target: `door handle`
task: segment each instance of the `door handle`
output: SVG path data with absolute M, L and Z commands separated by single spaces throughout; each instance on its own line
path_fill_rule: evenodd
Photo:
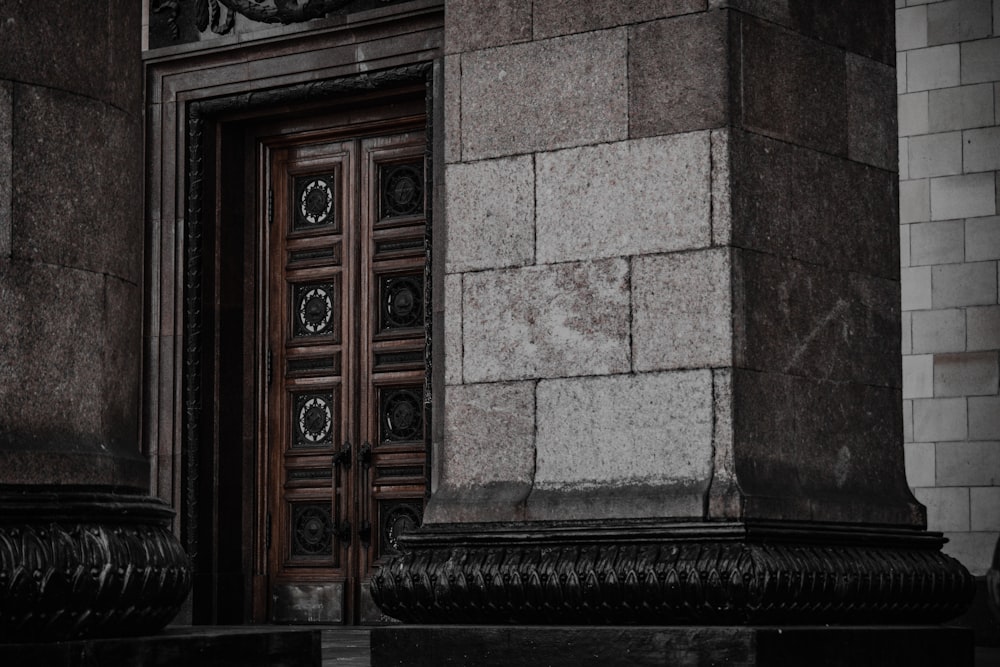
M 366 441 L 361 448 L 359 457 L 362 465 L 365 470 L 370 468 L 372 460 L 372 448 L 369 442 Z
M 350 467 L 352 458 L 351 453 L 351 446 L 349 441 L 346 441 L 340 451 L 333 456 L 332 465 L 335 467 L 341 465 L 346 468 Z
M 343 520 L 338 526 L 335 532 L 340 542 L 347 544 L 349 544 L 351 540 L 351 523 L 347 520 Z

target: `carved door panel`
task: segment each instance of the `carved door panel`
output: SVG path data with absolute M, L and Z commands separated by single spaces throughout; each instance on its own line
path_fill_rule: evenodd
M 427 423 L 424 412 L 426 219 L 423 133 L 405 132 L 390 135 L 288 145 L 269 151 L 269 220 L 264 262 L 268 285 L 260 312 L 266 313 L 266 385 L 262 403 L 261 445 L 265 453 L 261 531 L 267 566 L 267 618 L 274 622 L 313 623 L 376 622 L 382 619 L 368 592 L 368 580 L 381 555 L 394 550 L 396 537 L 421 522 L 426 477 Z

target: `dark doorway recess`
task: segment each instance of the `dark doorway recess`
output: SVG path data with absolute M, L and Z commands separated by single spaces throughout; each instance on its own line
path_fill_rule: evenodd
M 431 296 L 431 66 L 425 64 L 188 104 L 187 217 L 184 232 L 184 394 L 182 538 L 194 562 L 193 622 L 227 624 L 258 622 L 370 623 L 384 620 L 368 595 L 367 581 L 382 555 L 393 551 L 397 535 L 420 524 L 429 475 Z

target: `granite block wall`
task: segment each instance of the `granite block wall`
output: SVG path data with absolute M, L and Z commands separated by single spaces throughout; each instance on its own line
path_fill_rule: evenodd
M 986 573 L 1000 529 L 1000 397 L 998 393 L 998 356 L 1000 352 L 1000 307 L 998 299 L 998 262 L 1000 255 L 1000 3 L 994 0 L 896 0 L 897 58 L 899 117 L 900 226 L 903 326 L 903 405 L 907 480 L 928 510 L 928 529 L 944 531 L 950 541 L 944 551 L 960 559 L 975 575 Z

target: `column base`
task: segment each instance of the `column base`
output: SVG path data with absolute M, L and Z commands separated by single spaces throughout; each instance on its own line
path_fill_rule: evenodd
M 972 667 L 974 663 L 973 631 L 966 629 L 931 626 L 853 627 L 744 627 L 718 626 L 655 627 L 454 626 L 393 626 L 374 628 L 371 635 L 371 667 L 473 665 L 480 667 L 522 666 L 575 667 L 591 665 L 631 667 L 717 665 L 729 667 L 787 667 L 800 664 L 815 667 L 888 667 L 901 664 L 910 667 Z
M 372 581 L 373 598 L 387 615 L 407 623 L 636 625 L 881 624 L 938 624 L 964 612 L 974 593 L 972 577 L 959 562 L 941 553 L 942 535 L 918 530 L 806 523 L 732 524 L 625 522 L 615 525 L 432 525 L 400 537 L 402 553 L 388 558 Z
M 160 630 L 173 619 L 191 589 L 190 561 L 169 526 L 174 511 L 157 499 L 131 493 L 45 487 L 0 487 L 0 642 L 53 642 L 92 637 L 116 637 L 149 634 Z

